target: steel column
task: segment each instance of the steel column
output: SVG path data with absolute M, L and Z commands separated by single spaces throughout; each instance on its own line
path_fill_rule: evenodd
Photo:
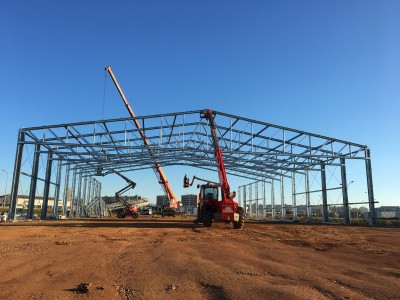
M 62 166 L 62 162 L 60 159 L 58 162 L 57 169 L 56 182 L 54 198 L 53 212 L 53 216 L 56 218 L 58 218 L 58 209 L 60 192 L 61 184 L 61 178 Z
M 259 220 L 259 204 L 258 189 L 258 182 L 256 182 L 255 185 L 255 196 L 256 202 L 255 200 L 256 204 L 256 215 L 255 219 L 258 220 Z
M 10 204 L 8 214 L 8 219 L 11 220 L 15 220 L 16 208 L 18 197 L 18 193 L 20 174 L 22 162 L 24 142 L 25 142 L 25 132 L 20 131 L 18 136 L 18 140 L 15 159 L 14 170 L 12 182 L 11 195 Z
M 372 175 L 372 168 L 370 154 L 370 150 L 368 147 L 365 151 L 365 155 L 366 159 L 365 161 L 366 167 L 366 173 L 368 189 L 368 198 L 370 214 L 370 225 L 372 226 L 376 225 L 376 221 L 375 202 Z
M 67 215 L 67 203 L 68 199 L 69 181 L 70 169 L 70 165 L 67 165 L 65 176 L 64 190 L 63 201 L 62 211 L 62 215 L 65 216 Z
M 311 222 L 312 220 L 312 216 L 310 202 L 309 184 L 309 175 L 308 170 L 305 170 L 305 187 L 306 191 L 305 196 L 306 194 L 306 204 L 307 214 L 306 218 L 307 222 Z
M 280 179 L 280 185 L 281 201 L 281 220 L 286 220 L 286 212 L 284 198 L 284 184 L 283 177 L 281 174 Z
M 240 206 L 244 207 L 240 204 L 242 204 L 241 197 L 242 199 L 241 191 L 242 193 L 241 189 L 241 186 L 238 187 L 238 192 L 237 194 L 238 198 L 237 198 L 239 206 Z
M 263 220 L 266 220 L 266 182 L 264 181 L 262 182 L 263 192 Z
M 344 217 L 344 221 L 346 225 L 350 224 L 350 214 L 348 196 L 348 191 L 347 178 L 346 171 L 345 158 L 341 157 L 340 159 L 341 169 L 342 188 L 343 200 L 343 205 L 344 211 L 343 210 Z
M 101 182 L 98 182 L 98 196 L 100 199 L 99 204 L 100 202 L 100 214 L 103 218 L 105 215 L 105 203 L 102 198 L 101 196 L 102 186 Z
M 271 183 L 271 219 L 273 222 L 276 218 L 276 215 L 275 200 L 274 182 L 274 181 L 272 178 Z
M 292 176 L 292 201 L 293 217 L 293 221 L 297 220 L 297 212 L 296 189 L 296 181 L 295 172 L 293 171 L 291 172 Z
M 253 217 L 253 206 L 254 200 L 252 194 L 252 188 L 251 184 L 248 186 L 249 190 L 249 204 L 250 202 L 249 207 L 250 207 L 249 211 L 250 215 L 250 219 L 254 218 Z
M 81 216 L 84 217 L 86 212 L 85 211 L 86 205 L 86 201 L 87 185 L 88 178 L 85 174 L 84 178 L 83 189 L 82 201 L 81 210 Z
M 34 210 L 35 199 L 36 195 L 37 181 L 39 165 L 40 153 L 40 144 L 35 144 L 35 149 L 33 161 L 30 188 L 29 198 L 28 209 L 26 218 L 28 219 L 32 219 L 33 218 Z
M 89 177 L 88 180 L 88 196 L 87 203 L 89 204 L 91 202 L 92 196 L 92 177 Z
M 329 222 L 328 205 L 327 200 L 327 196 L 326 177 L 326 168 L 325 163 L 321 163 L 321 177 L 322 193 L 323 211 L 323 218 L 324 222 Z
M 82 173 L 79 174 L 78 184 L 78 188 L 76 204 L 76 217 L 80 217 L 82 201 L 81 193 L 82 191 Z
M 92 195 L 92 177 L 89 177 L 88 180 L 88 195 L 86 203 L 87 205 L 91 203 Z M 85 207 L 85 212 L 88 217 L 90 212 L 86 211 L 86 205 Z
M 246 186 L 243 186 L 243 201 L 244 205 L 245 215 L 246 216 L 248 211 L 247 210 L 247 206 L 246 191 Z
M 71 192 L 70 207 L 70 213 L 69 217 L 72 218 L 74 218 L 74 210 L 75 200 L 76 190 L 75 192 L 76 186 L 76 177 L 77 171 L 75 168 L 73 171 Z
M 50 152 L 48 154 L 46 168 L 45 179 L 43 195 L 43 203 L 41 213 L 41 219 L 44 220 L 47 218 L 48 202 L 50 188 L 50 184 L 52 169 L 52 164 L 53 160 L 52 159 L 53 154 L 54 153 Z

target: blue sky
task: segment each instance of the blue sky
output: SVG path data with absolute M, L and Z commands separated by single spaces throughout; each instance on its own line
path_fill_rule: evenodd
M 13 169 L 18 128 L 99 119 L 126 117 L 127 113 L 115 89 L 107 78 L 105 99 L 104 98 L 105 66 L 111 65 L 136 114 L 142 115 L 210 108 L 232 114 L 368 145 L 371 149 L 375 197 L 383 205 L 400 205 L 399 158 L 395 150 L 400 148 L 399 136 L 400 62 L 400 1 L 128 1 L 15 1 L 0 2 L 1 67 L 0 74 L 0 121 L 1 127 L 0 168 L 8 171 L 8 193 Z M 0 172 L 0 191 L 4 191 L 6 172 Z

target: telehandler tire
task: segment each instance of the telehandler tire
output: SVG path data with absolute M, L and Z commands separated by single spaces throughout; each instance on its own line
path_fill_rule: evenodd
M 207 212 L 203 214 L 202 223 L 203 223 L 203 227 L 211 227 L 212 225 L 212 214 Z
M 233 222 L 233 225 L 234 229 L 242 229 L 244 226 L 244 209 L 242 207 L 238 207 L 239 219 L 237 222 Z

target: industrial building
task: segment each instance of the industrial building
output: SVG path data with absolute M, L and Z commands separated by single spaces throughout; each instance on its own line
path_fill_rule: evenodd
M 62 203 L 61 215 L 66 215 L 68 211 L 77 209 L 92 199 L 101 199 L 101 182 L 96 173 L 100 166 L 104 172 L 112 170 L 127 172 L 153 168 L 156 160 L 156 166 L 190 166 L 216 172 L 215 155 L 207 121 L 202 118 L 203 110 L 125 118 L 23 128 L 19 132 L 10 199 L 9 219 L 14 219 L 19 197 L 18 193 L 21 183 L 29 187 L 28 218 L 32 216 L 37 195 L 43 195 L 43 213 L 40 218 L 46 219 L 50 196 Z M 376 220 L 370 149 L 365 145 L 290 128 L 220 112 L 214 111 L 217 133 L 228 176 L 242 178 L 244 184 L 237 187 L 237 201 L 244 207 L 262 207 L 260 219 L 275 219 L 278 205 L 282 207 L 293 206 L 293 221 L 297 218 L 297 207 L 305 206 L 306 220 L 311 220 L 314 206 L 320 205 L 324 223 L 329 221 L 328 206 L 333 205 L 343 205 L 343 223 L 350 224 L 350 205 L 368 205 L 370 223 L 375 224 Z M 359 175 L 365 172 L 363 192 L 368 197 L 364 202 L 353 201 L 349 193 L 353 180 L 348 180 L 347 169 L 356 167 Z M 157 198 L 157 205 L 164 204 L 169 197 L 161 196 Z M 100 205 L 99 216 L 105 215 L 105 206 Z M 271 205 L 271 215 L 267 215 L 267 205 Z M 23 158 L 27 155 L 33 159 L 29 161 Z M 73 214 L 79 216 L 83 213 L 78 211 Z M 146 143 L 142 143 L 145 131 Z M 71 190 L 69 203 L 68 192 Z M 254 215 L 247 212 L 248 217 Z

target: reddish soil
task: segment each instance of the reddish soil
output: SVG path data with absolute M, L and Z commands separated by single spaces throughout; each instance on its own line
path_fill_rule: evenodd
M 143 217 L 136 220 L 114 218 L 0 223 L 0 299 L 400 299 L 400 228 L 354 227 L 344 226 L 259 223 L 247 221 L 243 230 L 235 230 L 225 224 L 215 223 L 211 229 L 193 225 L 192 218 Z

